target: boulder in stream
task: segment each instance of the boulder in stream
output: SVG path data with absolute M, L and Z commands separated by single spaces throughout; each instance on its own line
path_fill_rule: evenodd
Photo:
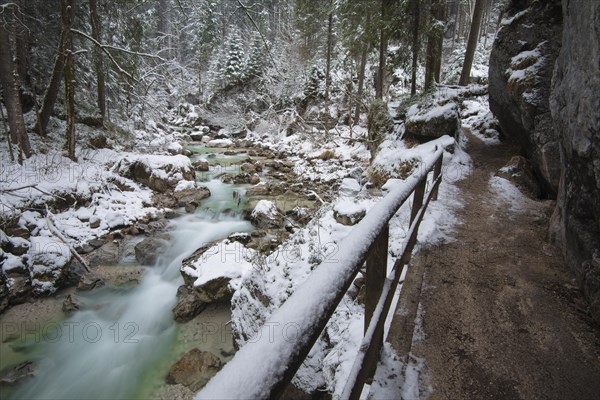
M 80 304 L 75 295 L 69 294 L 69 296 L 68 294 L 63 302 L 62 307 L 63 312 L 67 313 L 75 311 L 80 309 Z
M 239 288 L 242 279 L 253 266 L 253 262 L 256 256 L 256 251 L 245 247 L 242 243 L 226 239 L 220 242 L 215 242 L 201 248 L 182 262 L 181 273 L 188 287 L 193 287 L 193 292 L 197 299 L 206 303 L 228 300 L 235 290 Z
M 260 200 L 250 214 L 249 218 L 252 224 L 261 229 L 274 228 L 282 228 L 284 220 L 283 216 L 276 206 L 274 202 L 266 200 Z
M 207 187 L 203 186 L 196 186 L 195 182 L 189 181 L 181 181 L 174 191 L 174 196 L 179 207 L 184 207 L 191 203 L 198 204 L 202 200 L 206 198 L 210 197 L 211 193 Z M 182 185 L 181 182 L 190 182 L 190 185 Z
M 34 376 L 36 366 L 32 361 L 27 361 L 22 363 L 11 369 L 2 376 L 0 380 L 0 387 L 7 386 L 13 386 L 21 382 L 22 380 L 30 378 Z
M 196 294 L 185 285 L 183 285 L 178 288 L 177 295 L 177 302 L 173 310 L 173 315 L 176 322 L 182 323 L 190 321 L 202 312 L 206 308 L 207 304 L 198 298 Z
M 100 287 L 104 286 L 105 281 L 98 276 L 92 271 L 82 277 L 77 286 L 77 290 L 82 291 L 89 291 L 94 289 Z
M 205 158 L 201 158 L 193 162 L 193 166 L 196 170 L 201 172 L 205 172 L 209 171 L 209 163 Z
M 220 370 L 222 364 L 220 359 L 215 355 L 209 352 L 199 350 L 197 347 L 188 352 L 178 361 L 170 369 L 166 379 L 167 384 L 182 384 L 195 392 L 207 384 L 210 379 Z
M 158 235 L 156 236 L 148 237 L 135 245 L 135 256 L 137 261 L 144 265 L 151 265 L 155 264 L 157 257 L 167 249 L 169 243 L 166 235 Z

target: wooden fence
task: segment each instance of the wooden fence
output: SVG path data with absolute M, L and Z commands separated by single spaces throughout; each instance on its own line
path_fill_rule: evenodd
M 376 204 L 339 245 L 338 250 L 339 260 L 334 266 L 321 264 L 315 268 L 311 275 L 287 300 L 280 308 L 274 311 L 258 333 L 258 339 L 244 345 L 233 358 L 207 385 L 198 395 L 198 399 L 233 398 L 277 398 L 281 396 L 324 329 L 330 318 L 362 266 L 366 261 L 365 334 L 341 399 L 358 399 L 365 384 L 374 374 L 383 344 L 384 325 L 404 266 L 408 264 L 417 239 L 418 229 L 430 201 L 437 199 L 439 186 L 442 179 L 443 146 L 448 146 L 450 141 L 442 141 L 415 172 Z M 414 192 L 410 224 L 402 256 L 396 261 L 392 274 L 387 276 L 389 221 Z M 294 338 L 290 341 L 289 326 L 294 327 Z M 433 171 L 432 177 L 427 195 L 428 175 Z

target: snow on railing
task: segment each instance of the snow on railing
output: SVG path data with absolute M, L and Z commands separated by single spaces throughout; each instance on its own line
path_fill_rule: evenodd
M 388 223 L 404 202 L 415 192 L 411 217 L 410 239 L 400 260 L 402 264 L 408 263 L 420 221 L 430 200 L 437 198 L 437 189 L 441 179 L 441 169 L 443 149 L 456 143 L 448 135 L 437 140 L 433 153 L 423 155 L 422 166 L 374 206 L 338 246 L 338 263 L 323 262 L 317 266 L 308 278 L 266 321 L 255 336 L 235 354 L 234 358 L 199 392 L 195 399 L 216 399 L 278 398 L 282 394 L 311 349 L 363 264 L 367 260 L 365 319 L 366 317 L 365 338 L 344 393 L 346 397 L 354 397 L 357 390 L 359 395 L 364 382 L 374 371 L 383 339 L 383 326 L 391 301 L 389 293 L 393 294 L 399 278 L 386 282 Z M 423 198 L 428 174 L 435 166 L 434 183 L 423 205 Z

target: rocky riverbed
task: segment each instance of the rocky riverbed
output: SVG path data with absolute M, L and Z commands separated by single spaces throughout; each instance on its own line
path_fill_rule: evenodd
M 154 264 L 169 245 L 173 219 L 200 209 L 210 210 L 210 190 L 201 182 L 218 179 L 225 184 L 245 189 L 231 190 L 230 208 L 216 210 L 223 214 L 241 212 L 255 227 L 252 233 L 231 235 L 229 239 L 266 256 L 293 232 L 305 224 L 324 200 L 330 200 L 331 187 L 317 182 L 306 183 L 293 169 L 295 164 L 286 160 L 290 154 L 278 154 L 270 150 L 248 147 L 208 148 L 191 144 L 188 148 L 192 169 L 185 164 L 176 168 L 171 164 L 155 165 L 141 157 L 121 159 L 112 166 L 125 180 L 114 181 L 121 191 L 132 189 L 132 183 L 145 185 L 152 189 L 151 203 L 146 206 L 156 211 L 129 223 L 125 221 L 113 227 L 107 226 L 105 234 L 72 246 L 92 271 L 85 272 L 79 262 L 70 257 L 57 270 L 69 279 L 55 279 L 56 286 L 50 295 L 36 291 L 27 279 L 25 266 L 11 270 L 7 276 L 11 285 L 1 282 L 5 292 L 0 293 L 4 311 L 0 319 L 3 328 L 1 340 L 5 356 L 1 365 L 3 390 L 8 391 L 35 373 L 37 365 L 34 346 L 23 352 L 17 343 L 24 333 L 11 327 L 33 324 L 32 334 L 43 336 L 49 325 L 62 323 L 73 312 L 86 310 L 86 301 L 81 300 L 81 294 L 106 288 L 126 288 L 141 282 L 147 267 Z M 222 334 L 219 339 L 222 349 L 215 359 L 211 353 L 202 352 L 189 344 L 206 333 L 206 319 L 213 320 L 215 315 L 223 315 L 219 330 L 223 329 L 230 316 L 228 300 L 231 294 L 218 298 L 218 303 L 186 304 L 186 286 L 182 286 L 178 293 L 179 302 L 174 309 L 174 320 L 186 322 L 179 325 L 178 341 L 186 345 L 176 345 L 179 360 L 167 356 L 175 369 L 167 374 L 169 387 L 157 386 L 149 397 L 168 398 L 189 398 L 202 379 L 208 379 L 234 352 L 232 334 Z M 3 254 L 14 257 L 27 252 L 27 245 L 21 251 L 17 245 L 26 242 L 36 234 L 37 222 L 44 217 L 40 212 L 29 226 L 21 226 L 19 219 L 3 233 Z M 104 222 L 86 214 L 80 221 L 87 224 L 90 229 L 99 229 Z M 204 360 L 211 367 L 188 370 L 190 357 Z M 59 215 L 65 211 L 84 212 L 51 204 L 53 213 Z M 268 205 L 266 214 L 257 205 Z M 198 381 L 194 375 L 206 376 Z M 182 178 L 177 182 L 169 176 Z

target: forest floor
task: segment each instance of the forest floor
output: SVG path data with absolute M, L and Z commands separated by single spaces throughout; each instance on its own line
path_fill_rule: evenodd
M 454 242 L 423 248 L 414 259 L 397 308 L 387 340 L 406 365 L 406 374 L 397 380 L 409 382 L 407 374 L 413 373 L 412 381 L 420 398 L 443 399 L 477 398 L 486 399 L 600 399 L 600 328 L 594 325 L 585 310 L 587 305 L 558 249 L 547 241 L 549 218 L 555 203 L 551 201 L 534 201 L 524 197 L 516 203 L 500 193 L 490 177 L 510 159 L 511 149 L 504 144 L 487 145 L 468 133 L 467 151 L 473 159 L 473 174 L 458 183 L 465 206 L 457 213 L 462 222 L 456 226 Z M 419 369 L 417 381 L 414 377 L 415 368 Z

